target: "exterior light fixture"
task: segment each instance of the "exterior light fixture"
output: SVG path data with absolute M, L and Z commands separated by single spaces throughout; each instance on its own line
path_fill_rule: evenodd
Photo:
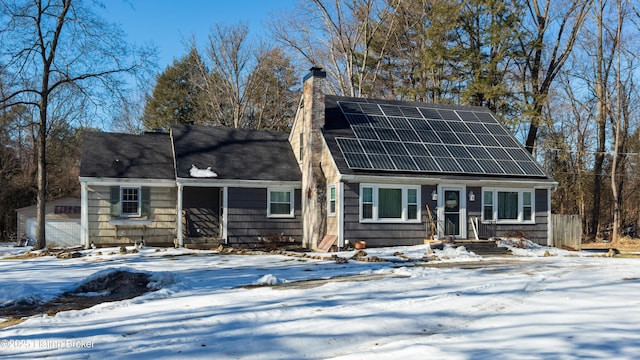
M 473 191 L 470 191 L 468 197 L 470 202 L 474 202 L 475 200 L 475 195 Z
M 436 191 L 437 190 L 433 190 L 431 194 L 431 197 L 433 201 L 437 201 L 438 197 L 438 195 Z

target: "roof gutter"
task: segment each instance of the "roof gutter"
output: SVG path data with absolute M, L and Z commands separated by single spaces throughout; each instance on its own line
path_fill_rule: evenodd
M 272 186 L 277 187 L 288 187 L 296 189 L 302 188 L 301 181 L 289 181 L 267 180 L 253 180 L 231 179 L 192 178 L 177 178 L 176 183 L 180 186 L 207 187 L 223 187 L 246 188 L 268 187 Z
M 538 180 L 528 179 L 525 180 L 521 179 L 516 180 L 504 179 L 465 179 L 427 176 L 423 177 L 384 176 L 368 175 L 360 175 L 340 174 L 340 180 L 347 182 L 358 182 L 390 184 L 395 184 L 432 185 L 436 185 L 444 183 L 451 184 L 464 184 L 468 186 L 483 186 L 502 187 L 509 186 L 524 187 L 556 190 L 558 183 L 548 179 L 542 179 Z
M 162 187 L 173 187 L 177 184 L 174 179 L 154 179 L 132 178 L 114 178 L 92 177 L 78 177 L 81 184 L 91 185 L 110 186 L 133 185 L 149 186 Z

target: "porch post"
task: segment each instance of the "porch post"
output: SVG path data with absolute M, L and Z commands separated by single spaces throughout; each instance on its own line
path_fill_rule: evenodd
M 228 244 L 228 236 L 227 232 L 228 230 L 227 226 L 228 222 L 228 186 L 224 186 L 222 189 L 222 234 L 221 234 L 223 239 L 224 239 L 225 244 Z
M 178 181 L 177 208 L 177 233 L 178 247 L 184 247 L 182 219 L 183 205 L 183 191 L 184 185 Z
M 88 194 L 87 183 L 83 181 L 81 184 L 81 240 L 81 244 L 83 248 L 88 249 L 90 245 L 89 243 L 88 228 Z

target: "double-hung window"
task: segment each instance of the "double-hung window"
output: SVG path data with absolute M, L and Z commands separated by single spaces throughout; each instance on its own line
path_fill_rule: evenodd
M 534 222 L 534 206 L 532 201 L 533 191 L 529 190 L 495 189 L 485 189 L 483 192 L 483 221 L 495 221 L 499 223 L 530 223 Z
M 294 189 L 268 189 L 268 196 L 267 217 L 294 217 Z
M 327 193 L 327 197 L 328 215 L 333 216 L 337 215 L 336 214 L 336 186 L 334 185 L 329 185 Z
M 148 216 L 150 211 L 150 187 L 130 186 L 113 186 L 110 191 L 110 208 L 111 216 L 117 218 L 127 218 Z
M 126 217 L 133 217 L 140 216 L 140 188 L 136 187 L 121 187 L 121 216 Z
M 419 186 L 370 185 L 362 184 L 360 188 L 360 219 L 364 222 L 418 222 L 420 218 L 419 197 Z

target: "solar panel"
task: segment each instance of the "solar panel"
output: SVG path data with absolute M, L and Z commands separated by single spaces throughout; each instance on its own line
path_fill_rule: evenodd
M 419 108 L 419 110 L 422 114 L 424 118 L 429 119 L 442 119 L 441 115 L 440 114 L 436 109 L 428 108 Z
M 388 154 L 393 155 L 409 155 L 409 154 L 402 143 L 400 142 L 383 142 L 383 145 L 387 151 Z
M 394 129 L 390 128 L 377 128 L 375 129 L 376 133 L 381 140 L 398 141 L 400 140 Z
M 396 170 L 396 168 L 390 158 L 389 155 L 369 154 L 368 156 L 374 168 L 382 170 Z
M 378 139 L 378 137 L 375 131 L 372 127 L 368 125 L 363 126 L 357 125 L 353 125 L 352 129 L 357 137 L 361 139 Z
M 411 157 L 405 156 L 397 156 L 391 155 L 392 159 L 395 164 L 397 169 L 401 170 L 414 171 L 418 170 Z
M 379 105 L 386 116 L 403 116 L 402 112 L 398 106 L 388 105 Z
M 436 163 L 432 157 L 420 156 L 414 156 L 413 159 L 418 167 L 418 169 L 422 171 L 433 172 L 437 172 L 441 171 L 441 170 Z
M 362 112 L 361 107 L 360 109 L 359 103 L 351 102 L 341 102 L 340 105 L 341 108 L 344 113 L 358 113 Z
M 386 154 L 387 152 L 384 147 L 380 141 L 363 140 L 359 141 L 361 142 L 362 147 L 366 153 L 371 154 Z
M 421 131 L 416 131 L 417 134 L 420 139 L 425 143 L 441 143 L 441 139 L 437 136 L 435 131 L 429 130 L 419 130 Z
M 366 156 L 367 155 L 356 153 L 350 153 L 346 152 L 348 153 L 343 153 L 348 166 L 351 168 L 364 169 L 375 169 L 371 164 Z
M 415 131 L 413 130 L 397 129 L 396 132 L 399 137 L 401 141 L 410 142 L 420 142 L 420 139 Z
M 420 112 L 419 112 L 417 108 L 413 107 L 403 106 L 401 106 L 399 107 L 403 115 L 406 117 L 421 118 L 422 116 Z
M 448 172 L 460 173 L 462 170 L 453 158 L 441 158 L 435 157 L 434 159 L 442 170 Z
M 416 172 L 441 172 L 455 174 L 468 174 L 532 176 L 541 177 L 546 176 L 530 155 L 497 120 L 490 112 L 482 111 L 447 109 L 361 102 L 339 102 L 340 107 L 346 118 L 355 137 L 335 137 L 348 167 L 353 169 Z
M 474 159 L 457 159 L 458 164 L 462 167 L 463 172 L 468 173 L 474 173 L 481 174 L 485 172 L 483 170 Z
M 406 143 L 405 146 L 407 149 L 410 155 L 414 156 L 430 156 L 430 154 L 427 150 L 425 146 L 419 143 Z

